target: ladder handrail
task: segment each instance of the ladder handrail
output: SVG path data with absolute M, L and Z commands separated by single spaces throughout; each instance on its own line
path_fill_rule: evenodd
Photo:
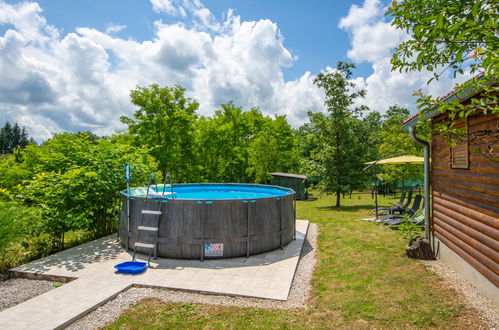
M 149 177 L 148 186 L 147 185 L 146 196 L 146 200 L 145 198 L 146 203 L 149 196 L 150 189 L 152 181 L 153 178 L 154 180 L 154 184 L 156 187 L 156 192 L 157 190 L 157 185 L 158 187 L 157 181 L 157 177 L 155 173 L 151 173 Z
M 169 178 L 171 194 L 173 195 L 173 187 L 172 178 L 170 174 L 166 174 L 164 180 L 163 185 L 163 189 L 162 194 L 164 197 L 166 183 L 166 179 Z

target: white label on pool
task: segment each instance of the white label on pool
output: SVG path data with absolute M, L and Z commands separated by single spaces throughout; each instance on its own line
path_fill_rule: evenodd
M 204 253 L 206 257 L 222 257 L 223 255 L 223 243 L 218 243 L 214 244 L 205 244 L 205 246 Z

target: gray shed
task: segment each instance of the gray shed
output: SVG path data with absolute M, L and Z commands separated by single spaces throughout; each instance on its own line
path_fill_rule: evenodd
M 293 189 L 296 193 L 296 199 L 304 200 L 308 198 L 308 194 L 306 189 L 307 183 L 307 177 L 304 175 L 289 173 L 275 172 L 269 174 L 273 176 L 270 182 L 272 185 L 276 185 Z

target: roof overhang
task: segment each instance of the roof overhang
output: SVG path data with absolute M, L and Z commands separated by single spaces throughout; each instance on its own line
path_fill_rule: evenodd
M 453 101 L 457 101 L 461 103 L 466 101 L 470 99 L 481 92 L 482 90 L 481 88 L 469 87 L 461 91 L 454 91 L 445 96 L 436 104 L 429 111 L 422 114 L 418 113 L 409 117 L 404 123 L 401 130 L 407 130 L 411 127 L 413 127 L 419 123 L 421 119 L 429 119 L 434 117 L 442 113 L 439 109 L 439 104 Z M 484 78 L 483 74 L 481 74 L 475 79 L 481 80 Z M 493 85 L 495 82 L 486 83 Z

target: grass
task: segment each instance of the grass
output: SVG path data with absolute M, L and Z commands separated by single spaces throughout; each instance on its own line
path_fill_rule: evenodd
M 250 308 L 241 308 L 178 303 L 166 303 L 151 299 L 143 300 L 121 315 L 115 322 L 108 326 L 109 329 L 128 329 L 145 328 L 149 329 L 180 328 L 333 328 L 477 328 L 481 323 L 473 311 L 465 308 L 460 301 L 460 297 L 431 272 L 419 261 L 409 259 L 404 255 L 405 242 L 391 230 L 383 231 L 371 223 L 357 220 L 365 217 L 368 210 L 373 208 L 374 203 L 369 195 L 354 195 L 342 200 L 344 207 L 334 208 L 334 196 L 322 196 L 316 200 L 297 202 L 297 217 L 319 224 L 318 256 L 317 265 L 312 281 L 313 297 L 306 308 L 285 311 Z M 381 198 L 380 203 L 385 205 L 397 199 Z

